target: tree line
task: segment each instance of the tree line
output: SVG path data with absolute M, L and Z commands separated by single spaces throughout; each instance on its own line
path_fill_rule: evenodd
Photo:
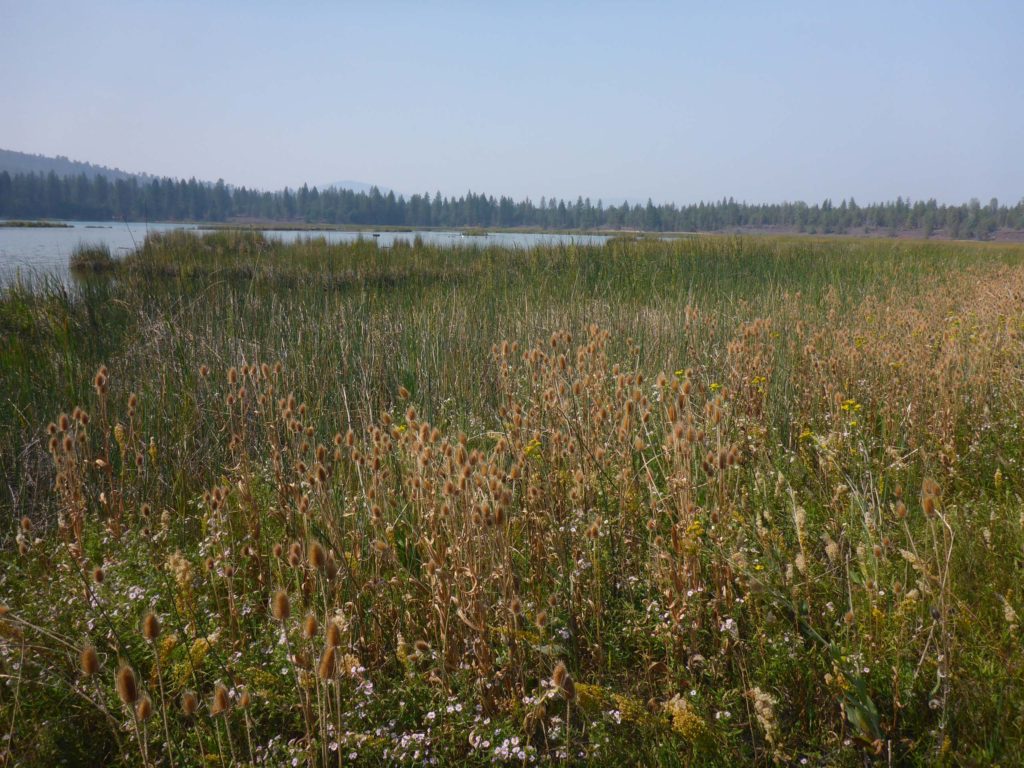
M 580 197 L 575 202 L 544 196 L 538 202 L 471 193 L 456 198 L 426 193 L 407 197 L 373 189 L 367 192 L 305 186 L 273 192 L 229 186 L 222 180 L 210 185 L 199 181 L 132 177 L 113 180 L 101 176 L 18 173 L 0 172 L 0 217 L 82 220 L 121 220 L 221 222 L 244 219 L 314 224 L 422 227 L 523 227 L 572 230 L 604 228 L 655 231 L 717 231 L 741 227 L 761 228 L 776 227 L 814 233 L 919 230 L 927 237 L 941 229 L 950 237 L 986 239 L 1001 228 L 1024 229 L 1024 199 L 1011 207 L 993 198 L 987 205 L 975 200 L 959 205 L 940 205 L 934 200 L 912 202 L 904 199 L 861 206 L 852 199 L 833 204 L 829 199 L 821 203 L 748 204 L 729 199 L 685 205 L 655 203 L 610 205 Z

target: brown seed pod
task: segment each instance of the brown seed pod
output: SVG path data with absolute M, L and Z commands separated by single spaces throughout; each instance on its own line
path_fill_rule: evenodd
M 84 676 L 89 677 L 97 673 L 99 669 L 99 664 L 98 655 L 95 647 L 91 644 L 84 647 L 80 654 L 80 667 Z
M 154 642 L 159 635 L 161 630 L 159 619 L 153 612 L 149 612 L 145 616 L 142 623 L 142 635 L 150 643 Z
M 274 594 L 271 607 L 273 617 L 277 620 L 283 622 L 289 618 L 290 614 L 290 603 L 287 593 L 283 590 L 278 589 Z
M 336 672 L 336 652 L 334 646 L 327 646 L 324 651 L 321 657 L 318 668 L 318 675 L 321 680 L 328 680 L 334 677 Z
M 182 711 L 185 717 L 192 717 L 198 709 L 198 699 L 195 693 L 191 691 L 185 691 L 182 696 L 181 705 Z
M 136 707 L 136 716 L 141 722 L 146 720 L 152 715 L 152 701 L 148 695 L 143 694 Z
M 132 669 L 128 665 L 120 667 L 116 677 L 116 686 L 117 692 L 120 698 L 125 705 L 134 705 L 138 698 L 138 693 L 135 675 Z
M 324 568 L 326 561 L 325 551 L 319 542 L 314 541 L 309 545 L 308 552 L 308 561 L 311 567 L 318 571 Z
M 334 622 L 332 621 L 328 623 L 326 633 L 326 642 L 328 646 L 337 647 L 341 645 L 341 632 L 339 626 Z
M 211 716 L 216 716 L 227 712 L 230 707 L 230 700 L 228 692 L 224 684 L 218 683 L 215 687 L 213 698 L 211 705 L 210 712 Z

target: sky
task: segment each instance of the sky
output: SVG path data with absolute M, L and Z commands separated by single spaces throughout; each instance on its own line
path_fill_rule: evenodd
M 0 0 L 0 148 L 67 157 L 132 171 L 274 189 L 358 179 L 402 192 L 481 193 L 499 195 L 688 203 L 729 197 L 749 202 L 923 199 L 1018 202 L 1024 190 L 1024 1 L 699 2 L 343 2 L 224 0 L 197 2 Z

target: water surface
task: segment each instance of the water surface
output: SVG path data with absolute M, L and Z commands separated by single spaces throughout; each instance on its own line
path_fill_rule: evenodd
M 46 274 L 64 278 L 68 273 L 68 259 L 78 245 L 107 245 L 113 257 L 123 256 L 142 244 L 147 233 L 183 229 L 200 232 L 205 231 L 195 225 L 98 222 L 66 222 L 70 227 L 0 227 L 0 281 L 8 280 L 17 274 Z M 264 236 L 284 242 L 292 242 L 305 238 L 324 238 L 330 243 L 354 242 L 358 239 L 373 240 L 382 248 L 390 247 L 396 240 L 413 241 L 417 236 L 427 244 L 479 247 L 494 245 L 523 248 L 574 242 L 583 245 L 600 245 L 607 241 L 607 236 L 536 233 L 489 233 L 484 236 L 467 236 L 455 231 L 396 231 L 362 232 L 330 230 L 266 230 Z

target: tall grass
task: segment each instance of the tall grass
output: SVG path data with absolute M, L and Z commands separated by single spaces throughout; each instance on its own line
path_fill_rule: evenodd
M 725 237 L 512 249 L 328 243 L 315 238 L 287 246 L 250 233 L 152 235 L 138 253 L 67 285 L 44 279 L 7 285 L 0 301 L 3 473 L 11 525 L 3 574 L 6 698 L 13 754 L 133 763 L 238 764 L 299 758 L 316 764 L 456 762 L 735 763 L 985 762 L 1017 755 L 1023 698 L 1010 683 L 1020 668 L 1016 563 L 1022 543 L 1019 486 L 1024 249 L 983 245 Z M 136 697 L 119 696 L 113 675 L 123 666 L 139 677 Z M 95 648 L 97 670 L 82 674 L 85 647 Z

